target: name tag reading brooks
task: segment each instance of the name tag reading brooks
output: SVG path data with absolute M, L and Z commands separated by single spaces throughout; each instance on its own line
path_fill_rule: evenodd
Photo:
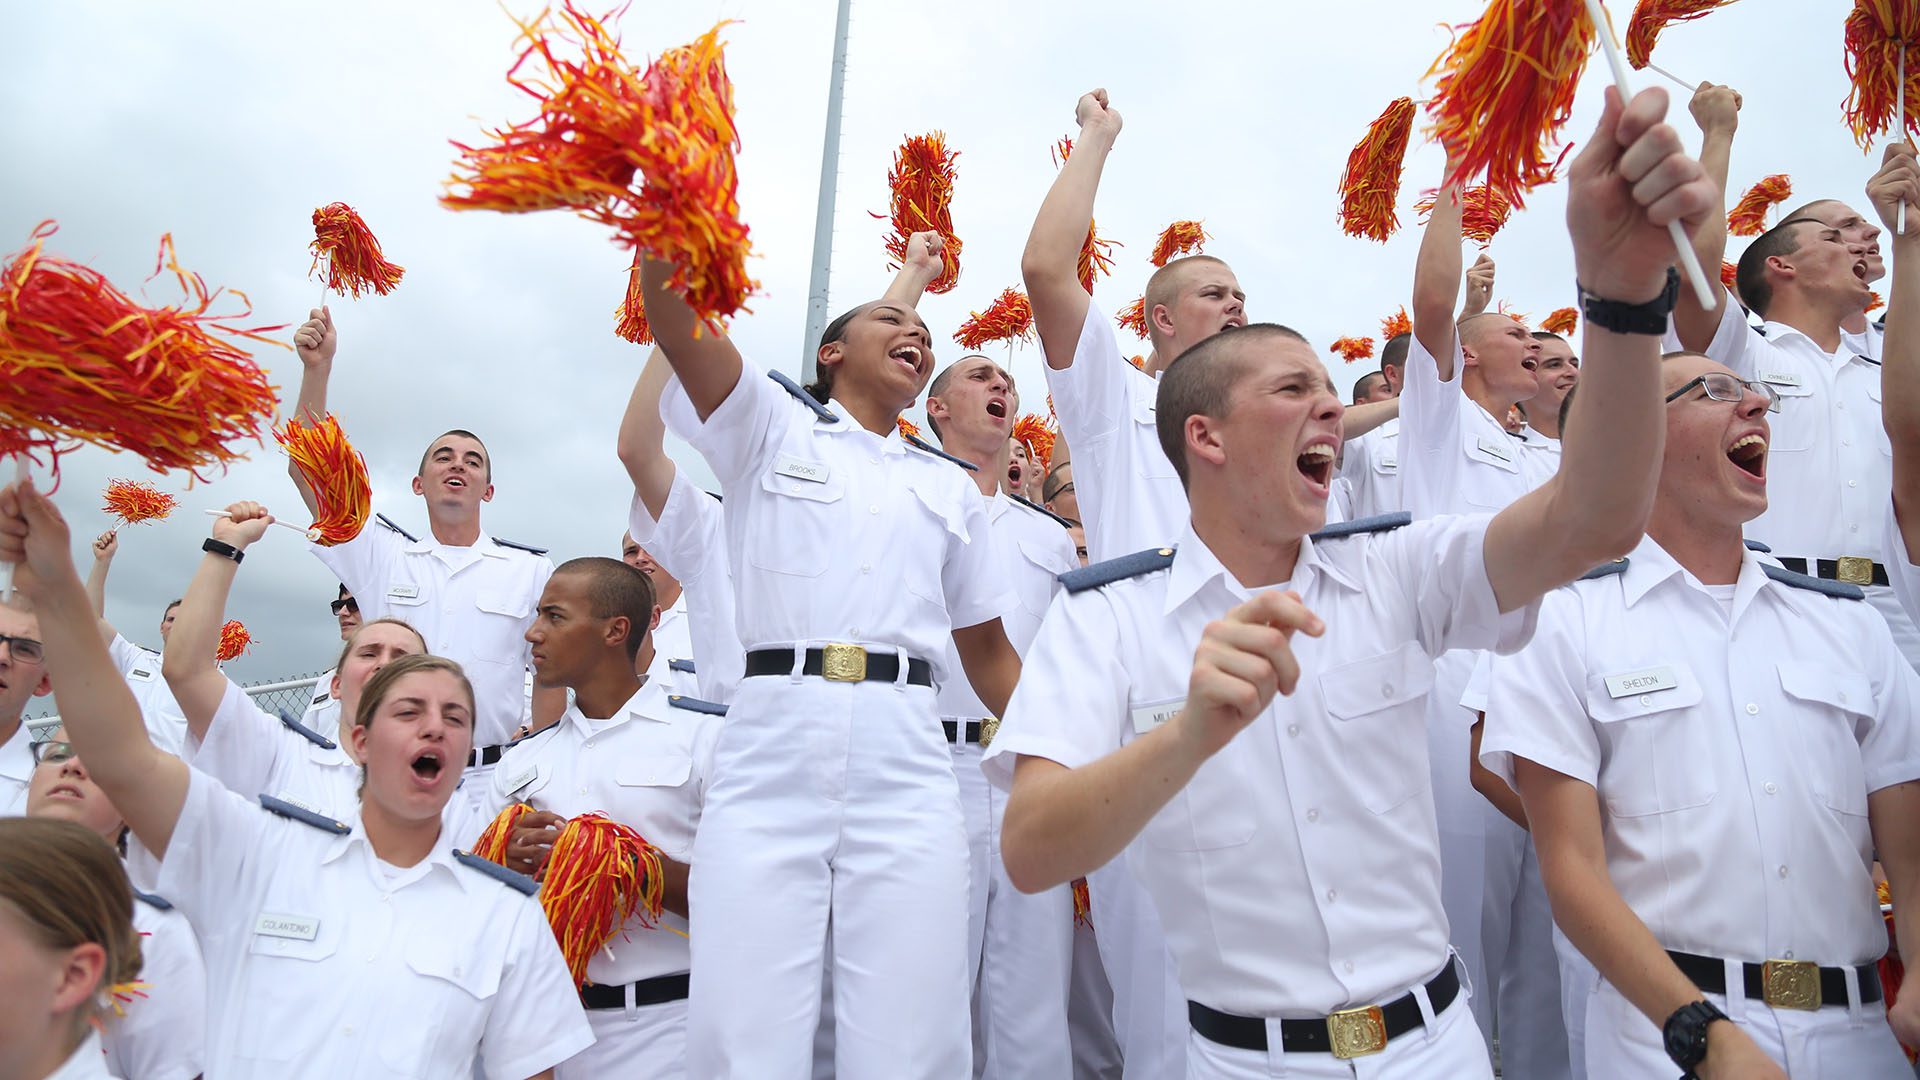
M 1637 671 L 1608 676 L 1604 680 L 1611 698 L 1617 699 L 1634 695 L 1673 689 L 1679 686 L 1673 668 L 1663 666 Z
M 830 477 L 830 467 L 824 463 L 807 461 L 784 455 L 777 460 L 775 470 L 778 474 L 809 482 L 823 483 Z
M 319 921 L 316 917 L 270 913 L 263 913 L 256 922 L 256 933 L 265 936 L 310 941 L 316 939 Z
M 1175 701 L 1138 707 L 1132 710 L 1133 725 L 1137 734 L 1144 734 L 1162 725 L 1182 710 L 1187 702 L 1184 698 Z

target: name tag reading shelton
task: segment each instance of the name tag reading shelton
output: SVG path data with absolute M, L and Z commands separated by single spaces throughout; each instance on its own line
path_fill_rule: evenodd
M 1677 688 L 1678 684 L 1677 678 L 1672 668 L 1663 666 L 1638 671 L 1606 676 L 1605 681 L 1610 697 L 1615 699 Z
M 310 941 L 316 939 L 319 921 L 316 917 L 271 913 L 263 913 L 258 918 L 255 929 L 257 934 L 265 936 Z

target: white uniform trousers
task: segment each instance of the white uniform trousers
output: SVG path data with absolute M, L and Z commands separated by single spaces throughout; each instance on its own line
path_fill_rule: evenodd
M 1442 655 L 1435 663 L 1434 684 L 1426 705 L 1432 791 L 1435 806 L 1442 867 L 1442 905 L 1448 921 L 1450 941 L 1463 963 L 1468 1003 L 1478 1023 L 1483 1041 L 1492 1040 L 1492 1010 L 1490 1001 L 1476 1000 L 1480 987 L 1486 984 L 1486 963 L 1482 935 L 1483 907 L 1486 882 L 1486 800 L 1471 784 L 1471 727 L 1477 715 L 1459 704 L 1473 669 L 1475 654 L 1469 651 L 1454 651 Z
M 1897 647 L 1910 664 L 1920 670 L 1920 629 L 1899 601 L 1891 586 L 1877 586 L 1869 585 L 1864 587 L 1867 599 L 1873 608 L 1881 614 L 1888 624 Z M 1896 553 L 1895 558 L 1904 558 L 1904 554 Z
M 797 1080 L 810 1076 L 825 962 L 833 962 L 835 1074 L 842 1080 L 960 1080 L 970 1074 L 964 938 L 957 931 L 966 918 L 965 836 L 950 756 L 938 726 L 932 689 L 896 682 L 831 683 L 817 678 L 778 676 L 743 679 L 719 739 L 689 874 L 693 992 L 689 1003 L 687 1073 L 704 1079 Z
M 1857 1009 L 1838 1004 L 1813 1011 L 1774 1009 L 1761 1000 L 1746 998 L 1740 978 L 1730 984 L 1740 991 L 1736 1001 L 1715 993 L 1705 997 L 1732 1019 L 1794 1080 L 1913 1080 L 1914 1075 L 1887 1022 L 1883 1003 L 1864 1004 Z M 1611 984 L 1601 980 L 1590 998 L 1586 1032 L 1586 1074 L 1594 1080 L 1671 1080 L 1677 1069 L 1662 1048 L 1662 1029 L 1627 1001 Z
M 636 1007 L 631 1005 L 620 1009 L 593 1009 L 585 1011 L 596 1042 L 556 1067 L 556 1080 L 596 1080 L 603 1077 L 629 1075 L 656 1080 L 679 1080 L 685 1075 L 687 1001 L 681 1000 Z
M 1286 1053 L 1279 1048 L 1279 1021 L 1269 1022 L 1269 1049 L 1264 1052 L 1239 1049 L 1213 1043 L 1197 1033 L 1191 1033 L 1187 1059 L 1192 1080 L 1414 1080 L 1491 1080 L 1493 1074 L 1486 1046 L 1469 1014 L 1466 998 L 1462 994 L 1424 1028 L 1408 1031 L 1390 1042 L 1380 1053 L 1344 1060 L 1327 1053 Z M 1422 1013 L 1430 1012 L 1422 994 Z M 1508 1071 L 1507 1077 L 1525 1080 Z
M 1068 1024 L 1073 1062 L 1072 1080 L 1123 1080 L 1123 1063 L 1120 1046 L 1113 1029 L 1113 993 L 1099 954 L 1097 938 L 1097 914 L 1093 914 L 1094 925 L 1076 925 L 1074 929 L 1071 983 L 1068 1004 Z
M 959 788 L 969 850 L 968 962 L 971 988 L 975 1076 L 1003 1080 L 1064 1080 L 1072 1070 L 1067 1013 L 1073 938 L 1073 904 L 1069 885 L 1030 895 L 1019 892 L 1007 878 L 999 844 L 1006 795 L 988 782 L 980 767 L 981 747 L 961 742 L 952 747 L 954 769 Z
M 1184 995 L 1179 988 L 1176 969 L 1151 898 L 1125 866 L 1125 853 L 1088 876 L 1090 901 L 1095 922 L 1097 947 L 1114 996 L 1114 1032 L 1121 1046 L 1124 1080 L 1180 1080 L 1187 1075 L 1185 1060 L 1189 1032 Z
M 1562 1017 L 1567 1039 L 1571 1079 L 1588 1080 L 1586 1069 L 1586 1037 L 1585 1028 L 1589 1001 L 1600 981 L 1598 971 L 1555 925 L 1552 933 L 1554 950 L 1558 960 Z
M 1516 1080 L 1570 1080 L 1570 1052 L 1561 1010 L 1559 963 L 1553 947 L 1553 921 L 1531 837 L 1489 804 L 1482 802 L 1486 824 L 1486 882 L 1482 926 L 1488 980 L 1477 987 L 1483 1010 L 1495 1012 L 1503 1076 Z

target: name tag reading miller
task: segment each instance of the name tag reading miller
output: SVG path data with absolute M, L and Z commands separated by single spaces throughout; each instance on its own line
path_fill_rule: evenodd
M 298 940 L 313 941 L 317 935 L 319 920 L 315 917 L 270 913 L 263 913 L 257 920 L 255 930 L 258 935 Z
M 1605 681 L 1610 697 L 1616 699 L 1641 694 L 1678 688 L 1677 678 L 1672 668 L 1663 666 L 1638 671 L 1606 676 Z
M 1186 699 L 1183 698 L 1175 701 L 1138 707 L 1131 711 L 1133 725 L 1137 734 L 1144 734 L 1160 726 L 1171 719 L 1185 707 Z

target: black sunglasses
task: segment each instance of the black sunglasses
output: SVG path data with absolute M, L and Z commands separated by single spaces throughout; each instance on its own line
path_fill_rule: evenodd
M 358 613 L 359 609 L 356 598 L 350 596 L 337 599 L 330 604 L 331 611 L 337 618 L 344 610 Z
M 13 660 L 24 663 L 37 663 L 43 659 L 44 653 L 42 642 L 30 638 L 0 634 L 0 644 L 6 645 Z

